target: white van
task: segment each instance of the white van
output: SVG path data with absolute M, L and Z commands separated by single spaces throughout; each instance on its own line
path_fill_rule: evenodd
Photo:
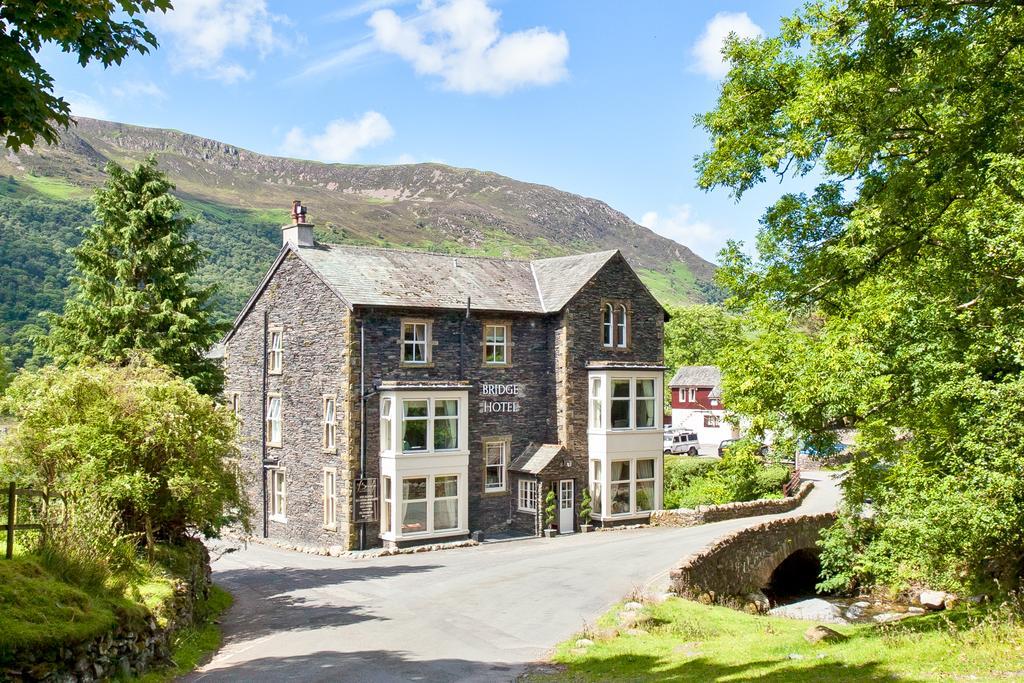
M 673 431 L 675 432 L 666 433 L 664 443 L 664 453 L 685 454 L 692 456 L 699 455 L 700 446 L 697 433 L 692 431 Z

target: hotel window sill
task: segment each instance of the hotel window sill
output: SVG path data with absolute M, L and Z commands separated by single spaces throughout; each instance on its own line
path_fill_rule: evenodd
M 382 456 L 407 458 L 410 457 L 447 456 L 470 456 L 470 451 L 463 449 L 452 449 L 450 450 L 414 451 L 402 451 L 396 452 L 388 451 L 380 453 Z
M 287 516 L 275 515 L 269 515 L 268 519 L 271 521 L 284 524 L 287 524 Z
M 491 497 L 504 496 L 508 494 L 508 488 L 495 489 L 485 489 L 482 494 L 485 497 Z
M 265 445 L 269 448 L 282 448 L 282 443 L 280 442 L 269 442 Z
M 431 361 L 422 363 L 416 362 L 400 361 L 400 367 L 409 369 L 424 368 L 433 368 L 435 364 Z
M 335 532 L 335 534 L 338 530 L 338 525 L 336 524 L 331 524 L 329 525 L 325 525 L 322 527 L 324 531 Z
M 501 363 L 491 363 L 486 361 L 481 365 L 485 369 L 507 369 L 513 367 L 513 364 L 509 362 Z
M 333 446 L 335 447 L 323 447 L 322 449 L 322 453 L 327 454 L 337 454 L 337 446 Z

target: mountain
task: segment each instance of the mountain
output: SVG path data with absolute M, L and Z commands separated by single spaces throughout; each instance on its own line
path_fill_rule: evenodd
M 66 249 L 78 243 L 80 227 L 91 222 L 89 195 L 104 179 L 103 167 L 110 159 L 127 167 L 154 153 L 196 221 L 195 234 L 211 254 L 200 279 L 221 286 L 214 306 L 221 319 L 233 318 L 281 246 L 278 227 L 287 221 L 292 199 L 302 199 L 321 240 L 457 253 L 515 257 L 551 256 L 613 248 L 621 249 L 654 294 L 666 304 L 708 301 L 719 297 L 712 280 L 715 267 L 684 246 L 651 232 L 601 201 L 487 172 L 433 163 L 383 166 L 322 163 L 265 155 L 186 133 L 80 118 L 57 145 L 10 153 L 0 160 L 0 294 L 0 345 L 8 348 L 16 366 L 27 362 L 31 353 L 30 336 L 41 331 L 38 311 L 60 309 L 72 265 Z

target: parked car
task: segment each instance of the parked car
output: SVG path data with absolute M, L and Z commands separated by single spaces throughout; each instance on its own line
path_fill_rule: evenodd
M 743 440 L 738 438 L 733 438 L 731 439 L 726 439 L 720 442 L 718 449 L 718 456 L 723 457 L 727 449 Z M 768 457 L 769 452 L 769 447 L 765 444 L 761 443 L 757 450 L 757 455 L 762 458 Z
M 695 432 L 689 431 L 679 431 L 672 434 L 666 434 L 665 443 L 665 452 L 675 454 L 686 454 L 692 456 L 699 455 L 699 445 L 698 436 Z

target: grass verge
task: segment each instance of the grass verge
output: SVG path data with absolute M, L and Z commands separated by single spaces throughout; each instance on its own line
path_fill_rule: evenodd
M 174 635 L 172 643 L 171 665 L 149 672 L 138 679 L 143 683 L 159 683 L 172 680 L 190 672 L 203 663 L 220 647 L 222 640 L 222 633 L 217 621 L 219 616 L 231 606 L 233 599 L 230 593 L 215 585 L 211 587 L 209 597 L 196 608 L 196 623 L 180 630 Z
M 1003 680 L 1022 676 L 1024 669 L 1024 625 L 1019 610 L 1007 607 L 962 609 L 927 615 L 888 625 L 831 626 L 849 638 L 839 643 L 810 645 L 802 635 L 814 622 L 755 616 L 724 608 L 672 598 L 661 604 L 647 604 L 635 619 L 630 636 L 620 614 L 621 604 L 605 615 L 592 627 L 557 647 L 553 659 L 559 671 L 534 672 L 527 680 L 618 681 L 771 681 L 799 683 L 813 681 L 864 681 Z M 578 638 L 593 639 L 593 645 L 577 647 Z

